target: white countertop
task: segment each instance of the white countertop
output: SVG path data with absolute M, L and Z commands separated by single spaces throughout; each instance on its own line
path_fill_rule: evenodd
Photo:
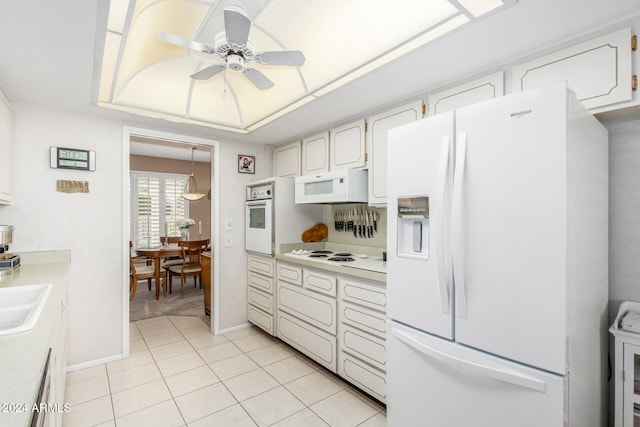
M 342 274 L 345 274 L 386 283 L 386 262 L 382 262 L 382 248 L 336 244 L 328 242 L 319 242 L 321 243 L 303 244 L 293 244 L 281 245 L 280 249 L 281 253 L 276 255 L 276 259 L 293 262 L 307 266 L 326 270 Z M 335 252 L 349 252 L 354 254 L 355 261 L 349 262 L 335 262 L 320 258 L 310 258 L 306 255 L 297 255 L 291 252 L 297 249 L 304 249 L 310 252 L 314 250 L 331 250 Z
M 49 347 L 49 343 L 55 316 L 59 314 L 61 304 L 67 289 L 67 278 L 70 256 L 69 251 L 55 251 L 51 252 L 27 253 L 21 254 L 21 266 L 11 274 L 0 277 L 0 287 L 17 286 L 49 283 L 53 285 L 42 314 L 32 329 L 27 332 L 0 337 L 0 404 L 2 404 L 0 415 L 0 425 L 15 426 L 25 426 L 30 422 L 31 416 L 30 409 L 36 397 L 42 371 Z M 25 404 L 29 412 L 14 409 L 23 407 Z M 17 405 L 10 409 L 11 404 Z

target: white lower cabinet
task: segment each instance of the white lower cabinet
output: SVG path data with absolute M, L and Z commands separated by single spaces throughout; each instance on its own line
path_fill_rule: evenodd
M 277 310 L 276 318 L 278 337 L 307 356 L 382 402 L 386 402 L 386 283 L 355 278 L 312 268 L 307 268 L 278 261 L 276 267 Z
M 337 294 L 337 284 L 336 276 L 308 269 L 305 269 L 303 273 L 303 285 L 305 288 L 331 296 L 335 298 Z
M 337 348 L 336 337 L 310 325 L 303 321 L 278 309 L 277 321 L 278 325 L 278 337 L 282 340 L 317 362 L 331 371 L 336 372 L 337 363 L 336 362 Z
M 338 344 L 338 374 L 381 401 L 386 403 L 386 366 L 387 360 L 386 333 L 387 329 L 386 316 L 386 287 L 384 283 L 357 279 L 350 277 L 340 277 L 338 281 L 339 299 Z
M 270 331 L 274 331 L 274 317 L 259 309 L 254 306 L 249 305 L 248 310 L 248 320 L 255 325 L 259 327 L 270 334 L 275 335 Z
M 337 330 L 336 325 L 337 318 L 336 313 L 336 299 L 318 294 L 312 291 L 279 281 L 278 284 L 278 298 L 279 310 L 285 311 L 314 327 L 318 328 L 335 335 Z
M 248 283 L 247 292 L 247 297 L 248 305 L 247 312 L 248 320 L 271 335 L 276 336 L 276 323 L 274 319 L 276 311 L 274 276 L 275 266 L 275 260 L 270 257 L 250 254 L 247 260 L 247 279 Z
M 49 408 L 56 408 L 57 410 L 43 414 L 43 420 L 39 420 L 42 426 L 51 427 L 61 427 L 63 415 L 65 411 L 65 405 L 68 405 L 65 395 L 67 356 L 67 327 L 66 296 L 61 300 L 59 311 L 55 318 L 49 343 L 50 349 L 48 366 L 49 372 L 49 387 L 48 396 L 43 395 L 43 399 L 42 403 L 46 403 Z M 47 393 L 44 389 L 42 393 Z
M 339 352 L 338 359 L 338 375 L 382 402 L 386 402 L 386 373 L 374 368 L 345 352 Z

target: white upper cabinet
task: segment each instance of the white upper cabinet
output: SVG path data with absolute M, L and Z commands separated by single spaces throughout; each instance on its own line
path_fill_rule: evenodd
M 329 170 L 329 132 L 327 131 L 302 139 L 302 175 L 306 175 Z
M 368 123 L 368 131 L 366 135 L 367 152 L 369 153 L 369 170 L 368 175 L 369 205 L 387 205 L 387 133 L 389 129 L 397 127 L 418 120 L 422 118 L 422 100 L 417 100 L 410 103 L 384 112 L 370 117 L 367 121 Z M 411 157 L 411 152 L 406 154 Z
M 366 163 L 365 152 L 365 121 L 363 119 L 330 130 L 330 164 L 329 169 L 334 170 L 350 168 L 360 168 L 364 167 Z
M 631 28 L 627 28 L 599 37 L 513 67 L 513 92 L 525 90 L 562 80 L 566 80 L 569 86 L 576 94 L 579 101 L 587 108 L 592 110 L 596 108 L 627 101 L 632 100 L 632 67 Z
M 0 89 L 0 204 L 9 204 L 12 200 L 12 149 L 13 121 L 13 112 L 9 101 Z
M 431 116 L 483 101 L 499 97 L 504 95 L 504 73 L 501 71 L 473 81 L 453 87 L 443 91 L 428 93 L 428 104 L 427 115 Z
M 285 177 L 293 177 L 301 175 L 301 141 L 291 143 L 275 148 L 273 155 L 273 168 L 274 176 Z

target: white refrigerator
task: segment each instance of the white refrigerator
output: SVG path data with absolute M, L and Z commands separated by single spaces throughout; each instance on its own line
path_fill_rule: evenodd
M 579 104 L 563 82 L 465 107 L 390 130 L 388 142 L 388 256 L 387 267 L 388 315 L 387 418 L 389 427 L 429 426 L 438 427 L 585 427 L 606 425 L 606 347 L 608 275 L 608 137 L 606 129 Z

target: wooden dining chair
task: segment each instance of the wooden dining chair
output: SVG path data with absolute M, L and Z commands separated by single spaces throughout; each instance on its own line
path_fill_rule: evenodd
M 138 281 L 146 279 L 147 281 L 149 290 L 151 290 L 151 281 L 155 276 L 155 266 L 152 260 L 145 257 L 133 256 L 133 246 L 131 241 L 129 242 L 130 249 L 129 253 L 130 265 L 130 301 L 133 301 L 137 288 Z M 166 285 L 166 271 L 161 270 L 160 274 L 161 282 Z M 160 284 L 156 282 L 156 287 L 160 286 Z
M 209 242 L 208 238 L 203 240 L 187 241 L 180 241 L 178 244 L 182 250 L 183 261 L 181 265 L 177 265 L 169 266 L 166 271 L 168 275 L 169 293 L 172 293 L 172 279 L 174 275 L 179 275 L 181 279 L 180 283 L 181 289 L 181 298 L 185 281 L 188 276 L 194 276 L 194 283 L 197 287 L 198 277 L 200 280 L 200 285 L 202 288 L 202 276 L 201 253 L 207 249 Z
M 173 257 L 168 257 L 163 260 L 161 267 L 165 269 L 173 265 L 182 265 L 182 256 L 171 256 Z M 162 245 L 166 244 L 176 244 L 181 241 L 181 236 L 170 236 L 166 237 L 161 235 L 160 239 Z

